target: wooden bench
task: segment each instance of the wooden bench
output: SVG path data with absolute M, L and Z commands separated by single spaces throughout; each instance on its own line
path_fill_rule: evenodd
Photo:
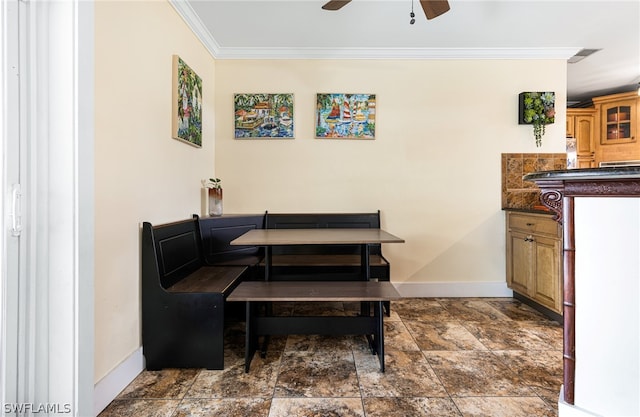
M 399 294 L 390 282 L 358 281 L 335 282 L 328 284 L 316 281 L 307 281 L 293 282 L 289 281 L 261 282 L 242 282 L 228 297 L 228 301 L 246 301 L 246 311 L 245 372 L 249 372 L 251 361 L 258 348 L 258 336 L 295 334 L 352 335 L 366 335 L 373 353 L 378 355 L 381 373 L 385 371 L 384 353 L 383 302 L 400 298 Z M 324 302 L 322 301 L 345 302 L 373 302 L 374 316 L 367 314 L 356 316 L 323 316 L 319 317 L 297 316 L 269 316 L 270 309 L 265 308 L 265 315 L 258 315 L 257 303 L 288 302 Z
M 250 266 L 244 265 L 207 265 L 204 258 L 198 216 L 191 219 L 156 226 L 144 221 L 142 228 L 142 345 L 148 371 L 166 368 L 193 368 L 224 369 L 223 338 L 225 315 L 225 299 L 243 278 Z

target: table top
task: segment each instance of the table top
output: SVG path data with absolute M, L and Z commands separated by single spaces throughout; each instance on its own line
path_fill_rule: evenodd
M 345 282 L 277 281 L 268 282 L 260 281 L 244 281 L 227 297 L 227 301 L 283 301 L 287 302 L 302 301 L 335 301 L 348 302 L 371 301 L 383 301 L 400 299 L 401 295 L 390 282 L 349 281 Z
M 404 240 L 381 229 L 361 228 L 350 229 L 344 228 L 324 228 L 320 229 L 252 229 L 230 242 L 231 245 L 245 245 L 266 246 L 291 245 L 345 244 L 369 244 L 392 243 L 403 243 Z

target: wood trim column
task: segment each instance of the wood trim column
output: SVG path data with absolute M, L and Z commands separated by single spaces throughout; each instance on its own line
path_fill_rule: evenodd
M 563 313 L 564 318 L 563 335 L 563 367 L 564 401 L 570 404 L 574 405 L 575 379 L 575 364 L 576 360 L 575 353 L 575 245 L 574 222 L 574 197 L 568 196 L 564 196 L 562 206 L 563 217 L 562 221 L 563 231 Z
M 563 342 L 563 370 L 564 402 L 574 405 L 575 379 L 575 249 L 574 222 L 574 197 L 564 195 L 565 185 L 563 181 L 547 181 L 538 184 L 541 190 L 541 195 L 540 199 L 543 204 L 555 213 L 554 219 L 563 226 Z
M 555 213 L 554 219 L 563 225 L 563 306 L 564 324 L 563 369 L 564 401 L 569 404 L 574 405 L 576 360 L 575 349 L 575 233 L 575 226 L 574 209 L 575 197 L 640 197 L 640 170 L 636 166 L 626 168 L 602 168 L 543 172 L 528 174 L 524 179 L 535 182 L 541 190 L 541 202 Z

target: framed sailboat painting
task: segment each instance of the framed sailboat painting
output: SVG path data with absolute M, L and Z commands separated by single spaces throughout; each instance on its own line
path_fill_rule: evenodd
M 316 106 L 315 137 L 323 139 L 375 139 L 376 94 L 370 94 L 320 93 L 318 92 Z

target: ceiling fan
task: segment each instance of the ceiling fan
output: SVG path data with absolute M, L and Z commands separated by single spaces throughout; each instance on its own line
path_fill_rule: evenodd
M 432 19 L 441 15 L 450 10 L 450 7 L 447 0 L 420 0 L 420 3 L 427 18 L 428 19 Z M 350 2 L 352 0 L 331 0 L 322 6 L 322 9 L 327 10 L 335 11 L 340 9 Z

